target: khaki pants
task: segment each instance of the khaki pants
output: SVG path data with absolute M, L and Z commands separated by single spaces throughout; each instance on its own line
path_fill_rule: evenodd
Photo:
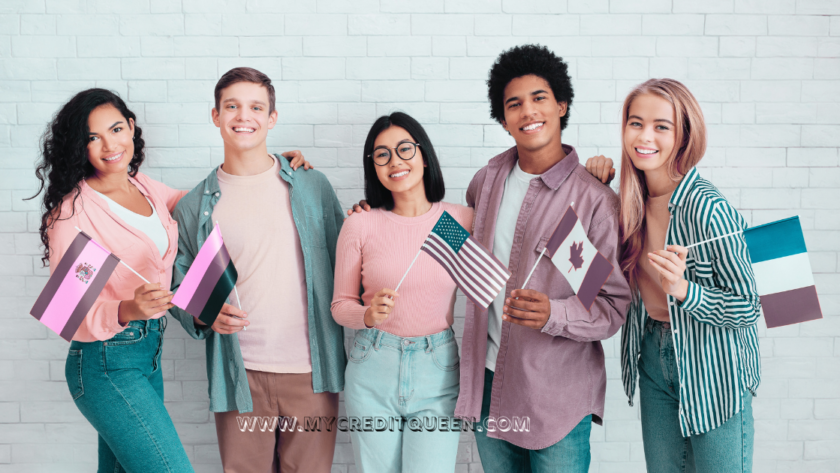
M 253 412 L 241 414 L 237 411 L 215 413 L 216 427 L 223 468 L 226 473 L 254 473 L 329 472 L 332 466 L 337 432 L 335 419 L 338 415 L 338 394 L 325 392 L 316 394 L 312 391 L 312 374 L 271 373 L 247 370 L 247 375 L 253 401 Z M 304 431 L 306 417 L 329 417 L 332 422 L 321 422 L 321 431 Z M 292 423 L 282 419 L 276 423 L 278 417 L 293 417 L 298 420 L 292 429 Z

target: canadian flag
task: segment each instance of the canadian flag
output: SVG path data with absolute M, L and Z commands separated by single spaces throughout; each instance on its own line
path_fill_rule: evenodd
M 583 306 L 589 310 L 603 285 L 613 270 L 613 265 L 590 242 L 573 208 L 569 206 L 563 217 L 557 226 L 546 246 L 546 252 L 560 272 L 565 276 Z

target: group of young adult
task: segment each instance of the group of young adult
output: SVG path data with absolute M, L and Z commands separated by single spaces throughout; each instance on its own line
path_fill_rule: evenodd
M 574 147 L 561 142 L 574 96 L 567 65 L 547 48 L 525 44 L 502 53 L 489 73 L 488 87 L 491 114 L 515 140 L 516 146 L 489 160 L 468 185 L 465 206 L 443 202 L 445 188 L 439 160 L 422 124 L 400 111 L 377 119 L 368 134 L 362 155 L 366 199 L 346 219 L 330 183 L 296 152 L 269 155 L 265 138 L 278 119 L 271 79 L 251 68 L 230 69 L 217 83 L 212 118 L 224 141 L 224 161 L 190 192 L 177 191 L 140 173 L 145 142 L 135 116 L 117 95 L 99 88 L 80 92 L 60 110 L 46 132 L 38 175 L 45 192 L 40 234 L 52 270 L 80 228 L 152 282 L 144 285 L 126 269 L 117 268 L 71 343 L 65 373 L 71 396 L 99 434 L 99 471 L 193 471 L 164 403 L 160 358 L 167 311 L 195 338 L 205 340 L 210 403 L 225 472 L 331 471 L 337 429 L 242 429 L 237 416 L 337 418 L 339 392 L 344 391 L 348 417 L 473 420 L 481 463 L 486 472 L 588 472 L 591 422 L 603 423 L 606 373 L 602 344 L 622 327 L 621 362 L 625 390 L 632 405 L 638 380 L 647 471 L 751 471 L 753 431 L 751 405 L 760 377 L 756 324 L 759 304 L 745 243 L 740 235 L 687 249 L 689 245 L 747 227 L 745 221 L 712 184 L 700 177 L 695 167 L 705 152 L 706 134 L 701 108 L 688 90 L 676 80 L 652 79 L 637 86 L 623 102 L 620 195 L 605 186 L 615 175 L 611 160 L 599 155 L 582 165 Z M 437 261 L 420 255 L 397 292 L 395 287 L 442 213 L 447 212 L 511 270 L 506 288 L 486 310 L 468 301 L 460 356 L 452 326 L 456 285 Z M 460 432 L 456 429 L 350 429 L 356 468 L 363 472 L 454 471 Z M 572 204 L 590 241 L 614 267 L 589 310 L 581 304 L 565 277 L 551 264 L 537 265 L 526 289 L 522 286 L 564 212 Z M 239 276 L 237 290 L 210 327 L 170 302 L 207 236 L 218 223 Z M 528 420 L 528 430 L 487 428 L 501 418 Z M 352 348 L 345 354 L 344 327 L 356 330 Z

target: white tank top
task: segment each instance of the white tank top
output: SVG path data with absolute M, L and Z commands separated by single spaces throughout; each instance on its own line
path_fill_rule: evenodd
M 150 238 L 157 248 L 162 258 L 168 249 L 169 239 L 165 229 L 156 211 L 154 205 L 146 198 L 153 211 L 151 216 L 146 217 L 129 210 L 114 201 L 100 192 L 93 190 L 108 203 L 110 210 L 123 220 L 128 225 L 144 233 Z

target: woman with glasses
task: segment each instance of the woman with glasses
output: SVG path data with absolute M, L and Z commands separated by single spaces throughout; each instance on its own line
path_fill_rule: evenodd
M 459 354 L 452 328 L 456 286 L 445 270 L 428 255 L 419 255 L 412 266 L 419 249 L 440 217 L 446 212 L 468 230 L 472 227 L 473 211 L 469 207 L 441 202 L 445 192 L 443 178 L 436 154 L 422 126 L 410 116 L 399 112 L 377 118 L 367 137 L 364 148 L 365 195 L 371 211 L 352 215 L 345 221 L 338 240 L 332 313 L 337 323 L 357 331 L 345 375 L 345 403 L 356 464 L 361 472 L 454 471 L 459 438 L 459 425 L 452 421 L 459 390 Z M 410 266 L 398 292 L 394 290 Z

